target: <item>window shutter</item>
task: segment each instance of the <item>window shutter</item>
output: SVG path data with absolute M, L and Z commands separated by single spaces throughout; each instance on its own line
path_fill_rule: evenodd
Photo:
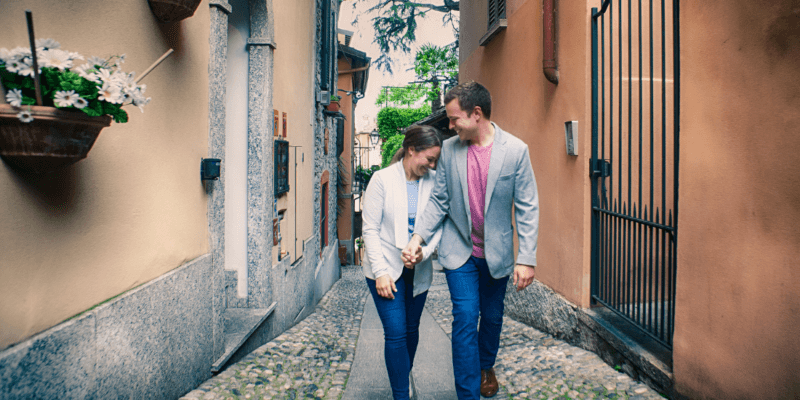
M 505 0 L 488 0 L 488 24 L 487 28 L 491 27 L 495 24 L 501 19 L 506 19 L 506 7 Z

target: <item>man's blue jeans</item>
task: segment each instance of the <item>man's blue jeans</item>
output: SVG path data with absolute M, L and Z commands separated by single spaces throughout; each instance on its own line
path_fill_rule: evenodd
M 427 291 L 414 297 L 413 290 L 414 270 L 405 268 L 402 275 L 395 283 L 397 290 L 394 294 L 395 299 L 389 299 L 379 296 L 376 289 L 376 281 L 368 278 L 366 280 L 370 290 L 383 326 L 385 340 L 384 355 L 394 400 L 409 400 L 409 374 L 413 366 L 413 362 L 419 340 L 419 328 L 421 316 L 427 296 Z
M 459 400 L 480 399 L 480 370 L 494 367 L 498 350 L 504 309 L 504 298 L 509 277 L 497 279 L 492 278 L 485 259 L 472 256 L 463 266 L 454 270 L 445 269 L 446 276 L 453 306 L 452 341 L 452 355 L 456 389 Z

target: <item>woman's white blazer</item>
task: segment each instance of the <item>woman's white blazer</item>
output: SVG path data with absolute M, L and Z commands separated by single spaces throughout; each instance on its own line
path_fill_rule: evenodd
M 407 188 L 404 168 L 401 161 L 376 172 L 371 179 L 364 196 L 362 211 L 363 222 L 362 233 L 365 245 L 366 256 L 361 265 L 365 276 L 372 279 L 388 274 L 393 281 L 397 281 L 401 275 L 404 267 L 401 254 L 409 240 Z M 441 227 L 435 231 L 430 242 L 423 247 L 423 261 L 415 266 L 414 286 L 413 295 L 415 296 L 428 290 L 431 285 L 433 268 L 430 257 L 441 238 Z M 430 170 L 420 179 L 417 206 L 417 220 L 424 211 L 433 188 L 435 171 Z

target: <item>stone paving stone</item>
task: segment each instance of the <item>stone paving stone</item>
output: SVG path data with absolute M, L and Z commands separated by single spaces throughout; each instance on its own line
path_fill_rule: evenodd
M 325 296 L 312 314 L 295 326 L 181 398 L 186 400 L 253 399 L 312 399 L 339 400 L 347 384 L 358 337 L 364 305 L 368 292 L 360 266 L 342 267 L 342 277 Z M 493 399 L 598 399 L 661 400 L 661 396 L 650 388 L 607 365 L 595 354 L 568 344 L 510 318 L 505 317 L 499 353 L 495 369 L 501 389 Z M 443 273 L 436 272 L 425 306 L 447 335 L 451 336 L 452 306 Z
M 339 399 L 346 384 L 353 358 L 360 328 L 364 304 L 368 292 L 360 266 L 342 267 L 342 277 L 322 299 L 312 314 L 279 336 L 182 397 L 187 400 L 223 399 Z

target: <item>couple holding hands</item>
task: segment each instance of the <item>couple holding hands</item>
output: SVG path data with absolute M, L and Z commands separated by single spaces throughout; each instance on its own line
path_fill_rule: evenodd
M 363 235 L 366 252 L 363 271 L 384 328 L 385 340 L 385 360 L 395 400 L 409 398 L 409 377 L 419 339 L 419 323 L 432 277 L 431 254 L 438 245 L 439 262 L 444 268 L 453 306 L 452 349 L 456 391 L 460 400 L 494 396 L 499 388 L 493 369 L 499 345 L 507 283 L 511 276 L 517 291 L 522 290 L 533 281 L 536 261 L 539 214 L 537 189 L 527 145 L 491 122 L 491 97 L 489 91 L 478 82 L 467 82 L 454 87 L 445 96 L 444 101 L 450 127 L 458 136 L 443 141 L 435 127 L 413 126 L 406 130 L 402 147 L 393 158 L 393 164 L 374 174 L 365 193 L 363 207 Z M 519 246 L 515 262 L 512 215 L 515 220 Z

